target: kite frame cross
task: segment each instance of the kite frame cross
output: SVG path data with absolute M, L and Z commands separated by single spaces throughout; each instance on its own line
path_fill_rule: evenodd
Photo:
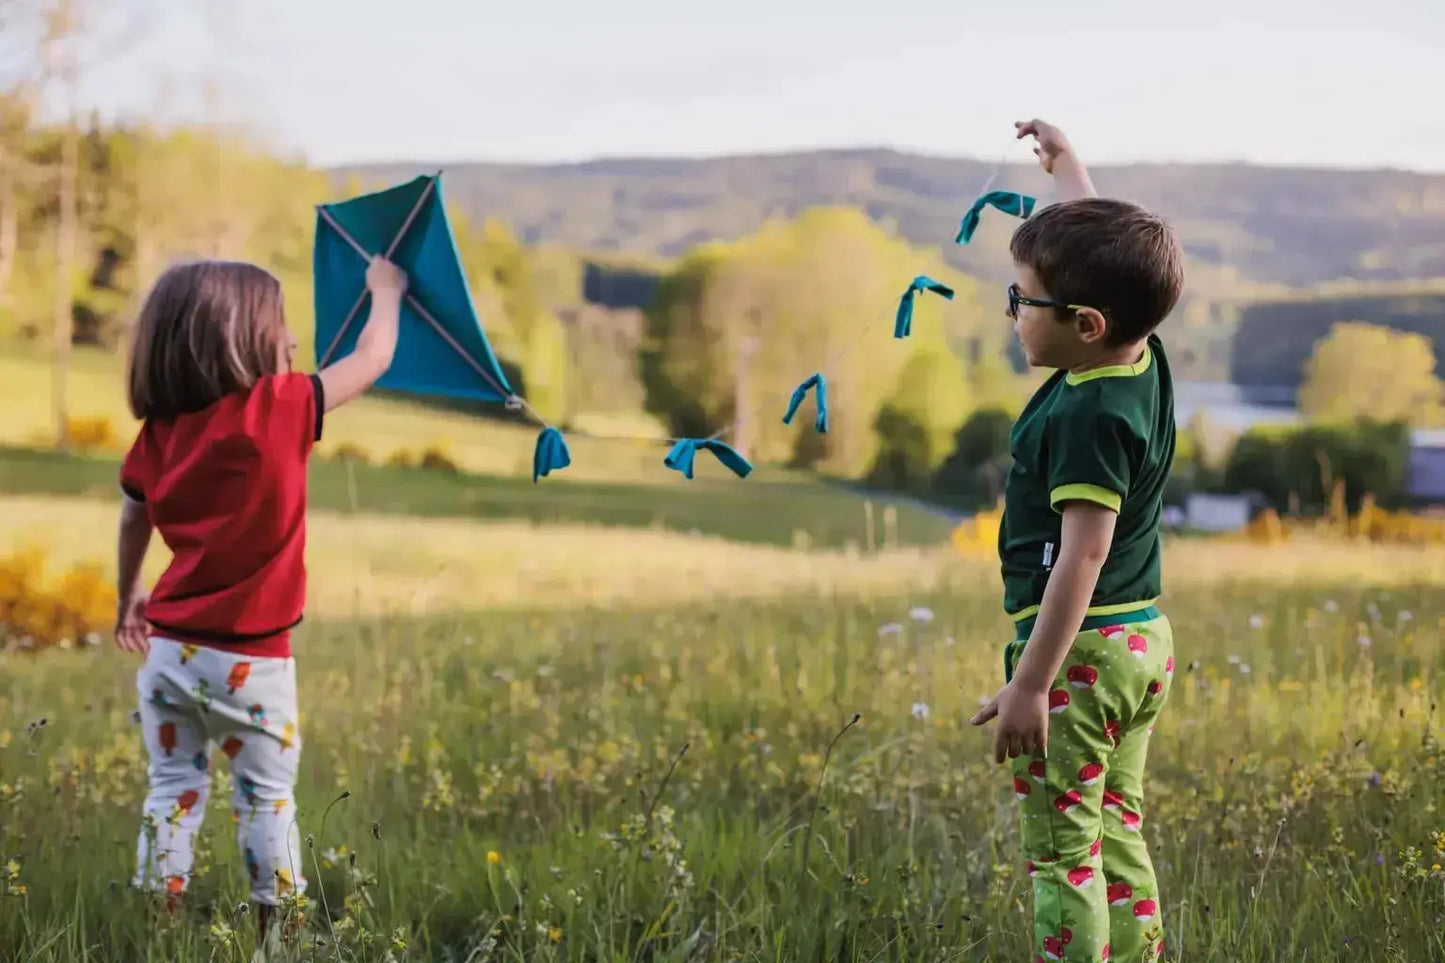
M 521 397 L 503 388 L 492 375 L 473 358 L 420 302 L 410 289 L 406 291 L 405 300 L 415 313 L 430 325 L 435 331 L 504 401 L 509 409 L 524 408 L 532 410 Z M 432 195 L 439 174 L 430 179 L 426 187 L 388 247 L 384 257 L 389 260 Z M 331 214 L 324 205 L 318 205 L 317 212 L 332 230 L 369 264 L 375 256 L 350 234 Z M 325 367 L 370 292 L 364 288 L 318 364 L 318 368 Z

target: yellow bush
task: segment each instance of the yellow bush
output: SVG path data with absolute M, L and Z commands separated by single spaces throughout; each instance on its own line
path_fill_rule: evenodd
M 34 651 L 46 648 L 98 643 L 100 631 L 113 623 L 117 601 L 114 587 L 97 565 L 77 565 L 53 582 L 46 580 L 44 553 L 33 549 L 0 558 L 0 647 Z
M 363 447 L 351 442 L 343 442 L 335 447 L 330 456 L 333 461 L 354 461 L 369 465 L 371 461 L 370 455 Z
M 67 434 L 75 451 L 84 452 L 115 449 L 120 447 L 119 437 L 110 418 L 105 416 L 73 417 L 66 419 Z
M 417 464 L 417 459 L 409 449 L 402 448 L 394 451 L 387 459 L 385 463 L 386 467 L 395 467 L 406 468 L 413 467 Z
M 982 511 L 960 523 L 952 532 L 951 541 L 956 551 L 963 555 L 987 555 L 997 551 L 997 544 L 1003 513 L 1003 503 L 1001 499 L 992 510 Z
M 424 450 L 420 459 L 420 467 L 427 470 L 438 471 L 454 474 L 459 472 L 460 468 L 442 444 L 433 443 Z

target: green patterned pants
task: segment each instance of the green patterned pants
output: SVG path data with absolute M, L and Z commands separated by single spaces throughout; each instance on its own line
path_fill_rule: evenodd
M 1014 788 L 1020 805 L 1022 847 L 1034 888 L 1035 960 L 1134 963 L 1158 960 L 1164 945 L 1159 892 L 1143 833 L 1143 778 L 1149 737 L 1168 696 L 1174 666 L 1172 628 L 1163 615 L 1148 621 L 1090 629 L 1079 633 L 1050 694 L 1048 759 L 1023 757 L 1013 760 Z M 1017 640 L 1006 651 L 1006 674 L 1011 677 L 1025 643 Z

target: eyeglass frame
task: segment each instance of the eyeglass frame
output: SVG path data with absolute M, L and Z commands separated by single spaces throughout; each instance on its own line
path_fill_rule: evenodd
M 1067 303 L 1050 300 L 1026 297 L 1020 294 L 1017 282 L 1007 285 L 1008 303 L 1007 315 L 1016 320 L 1018 316 L 1018 305 L 1024 305 L 1037 307 L 1063 309 L 1076 312 L 1088 308 L 1084 305 Z

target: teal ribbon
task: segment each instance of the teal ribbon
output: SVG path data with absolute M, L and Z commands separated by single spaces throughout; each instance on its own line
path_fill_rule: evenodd
M 543 477 L 554 471 L 568 467 L 571 462 L 570 454 L 564 438 L 556 428 L 547 427 L 538 435 L 533 462 L 533 479 L 535 484 L 539 477 Z
M 701 448 L 711 451 L 719 461 L 741 478 L 745 478 L 753 470 L 753 466 L 733 448 L 725 443 L 715 439 L 680 439 L 673 446 L 664 460 L 665 467 L 681 472 L 689 480 L 694 479 L 694 463 L 697 450 Z
M 924 275 L 916 276 L 901 298 L 895 322 L 894 337 L 900 339 L 908 337 L 911 331 L 915 294 L 925 291 L 932 291 L 952 301 L 955 292 L 947 286 Z
M 991 206 L 1007 214 L 1026 219 L 1032 214 L 1036 203 L 1035 197 L 1007 191 L 991 191 L 977 198 L 963 217 L 959 231 L 954 242 L 961 245 L 968 244 L 979 226 L 982 211 L 985 206 Z
M 799 385 L 793 392 L 783 420 L 784 425 L 790 424 L 810 389 L 815 387 L 817 412 L 815 422 L 815 429 L 819 434 L 828 432 L 827 386 L 825 377 L 820 373 L 815 373 Z

